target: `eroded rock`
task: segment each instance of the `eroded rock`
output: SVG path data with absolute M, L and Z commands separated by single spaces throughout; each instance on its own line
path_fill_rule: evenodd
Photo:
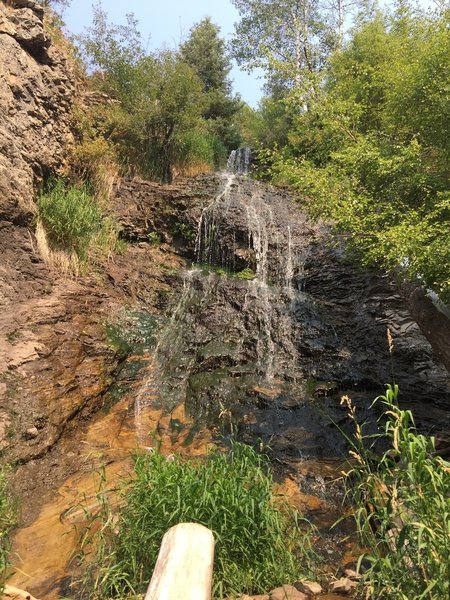
M 307 596 L 303 593 L 298 590 L 292 585 L 284 585 L 272 590 L 269 594 L 270 600 L 307 600 Z

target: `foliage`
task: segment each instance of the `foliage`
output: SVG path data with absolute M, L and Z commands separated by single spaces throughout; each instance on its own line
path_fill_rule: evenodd
M 137 454 L 134 458 L 135 475 L 128 483 L 123 496 L 124 506 L 115 524 L 106 506 L 106 519 L 100 531 L 100 538 L 91 567 L 93 578 L 86 586 L 94 585 L 95 597 L 103 598 L 118 597 L 142 592 L 150 579 L 164 533 L 172 526 L 181 522 L 198 522 L 212 529 L 216 541 L 214 577 L 214 596 L 220 598 L 230 593 L 263 591 L 299 577 L 310 557 L 307 533 L 299 530 L 300 516 L 287 507 L 283 509 L 277 506 L 271 490 L 272 480 L 265 460 L 247 445 L 233 443 L 228 453 L 212 451 L 204 461 L 185 461 L 178 457 L 168 460 L 158 450 L 151 454 Z
M 248 267 L 244 269 L 238 272 L 237 272 L 235 276 L 240 279 L 247 280 L 252 280 L 256 277 L 255 273 Z
M 76 254 L 82 263 L 87 261 L 89 256 L 93 256 L 112 251 L 116 246 L 118 235 L 118 227 L 112 218 L 103 218 L 101 208 L 85 186 L 68 186 L 61 178 L 50 182 L 47 192 L 41 194 L 38 199 L 38 214 L 44 226 L 51 243 L 58 249 L 63 249 Z
M 0 592 L 9 566 L 9 554 L 10 548 L 9 537 L 9 533 L 16 523 L 16 510 L 11 499 L 8 483 L 8 468 L 3 466 L 0 470 Z
M 394 14 L 378 12 L 367 14 L 357 24 L 346 47 L 332 56 L 319 84 L 315 84 L 309 97 L 308 110 L 304 110 L 304 94 L 301 88 L 281 97 L 267 100 L 261 111 L 263 127 L 258 136 L 262 145 L 259 155 L 260 176 L 294 187 L 313 216 L 333 219 L 338 233 L 347 237 L 349 251 L 365 264 L 372 264 L 421 281 L 440 295 L 442 300 L 450 300 L 449 249 L 450 220 L 448 178 L 450 96 L 448 86 L 450 70 L 450 38 L 447 27 L 448 9 L 429 16 L 418 12 L 404 2 Z M 265 105 L 280 116 L 281 129 L 275 137 L 265 122 Z
M 334 0 L 330 2 L 319 2 L 311 0 L 232 0 L 240 15 L 240 21 L 235 25 L 236 31 L 231 43 L 232 52 L 238 63 L 248 69 L 263 68 L 268 82 L 267 90 L 273 95 L 280 95 L 293 88 L 302 89 L 303 101 L 307 102 L 312 89 L 311 75 L 321 70 L 325 64 L 330 53 L 336 47 L 343 44 L 343 19 L 350 3 L 343 0 Z M 357 4 L 356 0 L 350 4 Z
M 397 600 L 419 599 L 442 600 L 450 595 L 450 563 L 448 559 L 450 550 L 450 463 L 436 455 L 434 439 L 416 433 L 411 412 L 401 410 L 397 405 L 398 386 L 388 386 L 385 395 L 376 399 L 385 408 L 383 433 L 365 439 L 356 420 L 355 410 L 348 397 L 343 398 L 349 409 L 349 415 L 356 423 L 356 433 L 352 443 L 353 467 L 347 475 L 348 491 L 356 507 L 355 518 L 362 544 L 371 550 L 363 557 L 369 561 L 370 567 L 363 580 L 370 597 Z M 374 449 L 380 438 L 389 446 L 381 456 Z
M 213 90 L 220 90 L 225 93 L 229 93 L 231 86 L 228 77 L 231 67 L 231 63 L 225 52 L 225 44 L 222 38 L 219 37 L 220 28 L 212 22 L 210 17 L 206 17 L 192 28 L 188 40 L 181 46 L 180 50 L 183 60 L 193 68 L 201 79 L 203 86 L 203 90 L 207 93 Z
M 203 110 L 202 115 L 206 122 L 208 130 L 218 140 L 222 142 L 225 152 L 214 156 L 214 162 L 218 166 L 224 163 L 229 152 L 240 145 L 241 140 L 235 121 L 237 113 L 241 110 L 242 104 L 239 97 L 232 97 L 230 76 L 231 62 L 226 52 L 224 40 L 219 36 L 220 28 L 212 22 L 210 18 L 206 17 L 191 29 L 189 38 L 180 48 L 181 57 L 197 74 L 203 84 Z
M 122 171 L 136 173 L 146 178 L 170 181 L 174 175 L 210 169 L 223 164 L 230 148 L 239 145 L 240 137 L 234 119 L 241 107 L 240 99 L 232 96 L 228 76 L 230 65 L 218 27 L 207 18 L 192 28 L 189 39 L 176 51 L 167 50 L 148 52 L 144 49 L 136 20 L 132 14 L 128 15 L 126 25 L 111 25 L 105 12 L 99 3 L 94 9 L 93 25 L 78 40 L 83 58 L 90 74 L 90 84 L 111 99 L 95 109 L 81 131 L 83 141 L 79 153 L 84 156 L 99 149 L 102 144 L 109 148 L 108 154 L 120 163 Z
M 194 132 L 200 135 L 207 132 L 201 117 L 203 106 L 201 81 L 191 67 L 175 52 L 166 50 L 149 54 L 144 51 L 134 15 L 128 15 L 126 25 L 110 25 L 100 4 L 94 8 L 93 24 L 84 35 L 79 37 L 83 57 L 92 73 L 91 84 L 114 100 L 93 116 L 93 128 L 100 122 L 100 127 L 94 136 L 106 139 L 121 163 L 122 170 L 136 172 L 145 177 L 169 181 L 172 177 L 172 171 L 181 163 L 198 162 L 198 156 L 187 154 L 193 147 L 186 143 L 186 138 Z

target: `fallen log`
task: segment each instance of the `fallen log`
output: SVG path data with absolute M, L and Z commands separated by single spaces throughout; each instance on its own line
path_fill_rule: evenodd
M 181 523 L 168 530 L 163 539 L 158 557 L 145 600 L 172 600 L 179 598 L 186 600 L 210 600 L 212 582 L 214 551 L 214 539 L 211 531 L 204 526 L 194 523 Z

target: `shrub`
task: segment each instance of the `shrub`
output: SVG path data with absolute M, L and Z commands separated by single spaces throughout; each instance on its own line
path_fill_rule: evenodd
M 386 394 L 376 399 L 385 406 L 385 418 L 384 431 L 378 435 L 367 438 L 362 435 L 360 426 L 356 423 L 356 432 L 351 453 L 356 461 L 347 478 L 350 494 L 357 508 L 355 515 L 358 530 L 362 544 L 371 550 L 363 557 L 369 561 L 370 567 L 364 578 L 368 593 L 366 597 L 399 600 L 423 599 L 442 600 L 450 597 L 450 495 L 450 463 L 436 455 L 434 441 L 416 432 L 411 412 L 402 410 L 397 405 L 398 386 L 388 386 Z M 379 443 L 381 438 L 388 448 L 381 456 L 375 450 L 375 444 Z M 350 410 L 350 416 L 355 420 L 355 410 L 348 398 L 344 397 Z
M 59 179 L 51 183 L 48 192 L 41 195 L 38 200 L 39 215 L 52 242 L 59 247 L 75 252 L 82 261 L 86 259 L 89 245 L 95 234 L 100 231 L 102 223 L 102 217 L 100 208 L 85 187 L 66 186 L 63 180 Z
M 240 279 L 247 280 L 251 280 L 255 279 L 256 275 L 249 267 L 247 267 L 242 270 L 238 272 L 237 272 L 235 276 Z
M 196 522 L 204 525 L 213 531 L 216 542 L 214 574 L 214 597 L 222 597 L 230 593 L 261 592 L 299 577 L 309 561 L 310 553 L 307 533 L 299 529 L 299 515 L 289 508 L 276 507 L 272 491 L 272 481 L 266 460 L 246 445 L 234 443 L 228 453 L 212 451 L 205 461 L 185 461 L 178 457 L 168 461 L 158 450 L 152 454 L 138 454 L 134 456 L 135 475 L 124 490 L 124 507 L 115 525 L 107 510 L 94 560 L 90 566 L 91 576 L 86 589 L 94 587 L 97 598 L 121 597 L 142 592 L 150 580 L 164 533 L 172 526 L 181 522 Z
M 111 217 L 103 218 L 101 208 L 85 186 L 67 186 L 61 178 L 51 182 L 47 192 L 41 194 L 38 200 L 38 214 L 53 249 L 66 251 L 76 254 L 81 263 L 86 263 L 90 255 L 95 260 L 99 260 L 113 251 L 117 250 L 119 230 L 118 224 Z

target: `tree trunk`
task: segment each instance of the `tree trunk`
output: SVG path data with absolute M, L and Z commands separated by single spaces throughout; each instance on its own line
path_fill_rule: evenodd
M 401 293 L 404 298 L 409 311 L 416 322 L 429 342 L 436 356 L 450 373 L 450 320 L 435 306 L 430 298 L 426 295 L 426 291 L 423 286 L 413 283 L 402 283 L 399 287 Z
M 146 596 L 144 600 L 210 600 L 211 596 L 214 550 L 214 539 L 211 531 L 202 525 L 194 523 L 181 523 L 168 530 L 163 539 L 157 561 Z

